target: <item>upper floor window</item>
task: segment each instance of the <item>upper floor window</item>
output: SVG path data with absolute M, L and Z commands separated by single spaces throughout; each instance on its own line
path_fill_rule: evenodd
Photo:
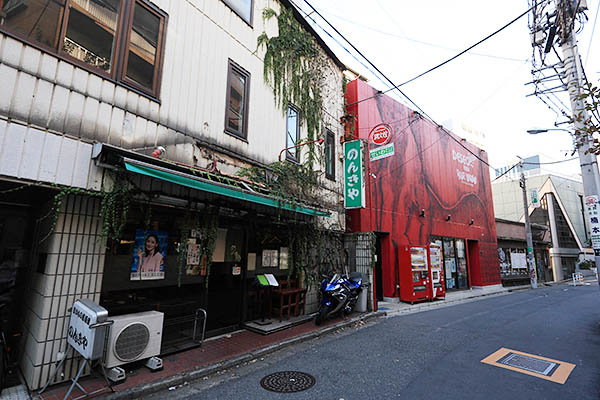
M 335 140 L 333 132 L 327 129 L 326 133 L 325 150 L 325 174 L 328 179 L 335 180 Z
M 237 65 L 233 61 L 229 60 L 226 101 L 225 124 L 225 131 L 230 134 L 245 139 L 247 138 L 247 123 L 250 74 Z
M 40 46 L 67 58 L 80 66 L 132 87 L 153 96 L 158 97 L 160 74 L 165 27 L 166 15 L 148 2 L 143 0 L 0 0 L 2 15 L 0 28 L 19 37 L 32 44 Z
M 286 145 L 286 159 L 297 162 L 299 161 L 299 155 L 298 148 L 292 147 L 296 145 L 300 139 L 299 118 L 299 113 L 295 107 L 289 105 L 287 112 L 287 122 Z
M 251 24 L 252 18 L 253 0 L 223 0 L 231 9 L 249 24 Z

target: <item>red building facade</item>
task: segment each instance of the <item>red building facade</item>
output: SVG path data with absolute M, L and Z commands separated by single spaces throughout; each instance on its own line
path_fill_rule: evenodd
M 501 284 L 491 187 L 486 153 L 482 150 L 440 127 L 389 97 L 377 94 L 377 90 L 358 79 L 347 84 L 346 96 L 348 120 L 346 140 L 360 139 L 365 145 L 365 186 L 366 208 L 347 210 L 347 226 L 351 232 L 376 232 L 378 259 L 375 275 L 377 298 L 394 297 L 412 301 L 409 297 L 401 296 L 401 292 L 410 292 L 418 277 L 415 271 L 411 276 L 410 255 L 412 246 L 425 247 L 429 255 L 432 242 L 442 246 L 442 270 L 441 285 L 446 289 L 466 289 L 470 287 Z M 383 122 L 392 128 L 393 155 L 370 162 L 368 151 L 378 147 L 368 140 L 372 129 Z M 428 283 L 433 276 L 427 276 Z

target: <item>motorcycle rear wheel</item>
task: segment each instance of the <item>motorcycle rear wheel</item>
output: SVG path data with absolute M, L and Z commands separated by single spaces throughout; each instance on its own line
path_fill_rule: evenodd
M 315 325 L 318 326 L 324 321 L 329 313 L 330 309 L 330 306 L 324 305 L 324 306 L 320 308 L 319 312 L 317 314 L 315 321 Z

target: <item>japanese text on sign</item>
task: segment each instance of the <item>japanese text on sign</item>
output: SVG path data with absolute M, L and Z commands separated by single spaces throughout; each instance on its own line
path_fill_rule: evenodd
M 344 169 L 344 173 L 345 181 L 344 190 L 345 208 L 358 208 L 365 207 L 364 185 L 363 174 L 363 158 L 361 144 L 362 143 L 358 140 L 344 143 L 344 152 L 345 156 Z
M 585 201 L 586 209 L 588 216 L 591 236 L 592 248 L 595 250 L 600 250 L 600 207 L 598 197 L 599 196 L 594 195 L 590 196 L 586 196 Z

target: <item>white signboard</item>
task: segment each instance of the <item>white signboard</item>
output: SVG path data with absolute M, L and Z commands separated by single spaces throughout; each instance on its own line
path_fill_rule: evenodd
M 590 196 L 586 196 L 585 201 L 585 205 L 588 216 L 591 237 L 592 247 L 597 256 L 600 250 L 600 208 L 599 199 L 597 195 Z
M 527 264 L 526 253 L 521 253 L 511 252 L 510 255 L 512 268 L 515 269 L 527 269 Z
M 104 322 L 108 314 L 107 310 L 87 299 L 83 299 L 75 302 L 71 310 L 71 314 L 68 331 L 68 344 L 71 346 L 86 359 L 93 360 L 101 358 L 103 353 L 103 349 L 105 329 L 99 329 L 91 328 L 91 326 L 99 322 Z
M 395 150 L 394 145 L 394 143 L 389 143 L 389 144 L 371 149 L 369 149 L 369 159 L 370 161 L 374 161 L 389 157 L 394 155 Z

